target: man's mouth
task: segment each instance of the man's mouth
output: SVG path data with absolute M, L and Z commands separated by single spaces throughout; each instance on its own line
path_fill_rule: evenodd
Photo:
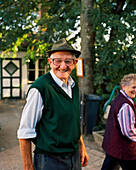
M 68 71 L 69 70 L 58 70 L 62 73 L 64 73 Z

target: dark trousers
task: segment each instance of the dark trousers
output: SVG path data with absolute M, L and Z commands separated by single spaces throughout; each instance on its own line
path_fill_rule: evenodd
M 117 165 L 119 164 L 123 170 L 136 170 L 136 160 L 124 160 L 115 158 L 107 154 L 106 155 L 106 156 L 102 166 L 101 170 L 114 170 Z
M 80 155 L 78 151 L 77 153 L 71 156 L 65 157 L 52 156 L 48 156 L 43 154 L 35 153 L 34 156 L 34 169 L 37 170 L 81 170 Z

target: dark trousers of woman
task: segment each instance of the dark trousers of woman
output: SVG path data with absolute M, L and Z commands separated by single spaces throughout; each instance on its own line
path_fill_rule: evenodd
M 80 155 L 78 151 L 77 153 L 71 156 L 66 157 L 50 156 L 42 154 L 36 154 L 35 152 L 34 157 L 34 170 L 81 170 Z
M 101 170 L 114 170 L 116 165 L 119 164 L 123 170 L 136 170 L 136 160 L 124 160 L 115 158 L 107 154 L 106 155 L 106 156 L 102 166 Z

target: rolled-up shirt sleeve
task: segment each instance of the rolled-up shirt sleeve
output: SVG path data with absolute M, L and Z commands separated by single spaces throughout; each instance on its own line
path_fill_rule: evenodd
M 22 115 L 19 128 L 17 132 L 17 137 L 20 139 L 26 139 L 35 138 L 37 134 L 36 133 L 35 126 L 36 128 L 37 121 L 38 123 L 40 119 L 41 119 L 43 107 L 43 101 L 41 95 L 37 89 L 33 88 L 29 91 L 28 96 L 26 100 L 26 103 L 22 112 Z
M 136 133 L 135 122 L 136 124 L 135 120 L 136 122 L 135 118 L 135 114 L 133 110 L 129 105 L 130 104 L 124 103 L 126 104 L 123 104 L 117 116 L 121 130 L 122 134 L 125 136 L 126 136 L 133 141 L 136 142 Z

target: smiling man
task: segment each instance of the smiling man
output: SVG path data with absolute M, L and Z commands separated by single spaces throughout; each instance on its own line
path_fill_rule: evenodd
M 76 58 L 80 55 L 80 51 L 75 50 L 65 39 L 61 39 L 53 45 L 51 50 L 46 52 L 49 56 L 48 61 L 51 67 L 51 71 L 37 79 L 31 86 L 28 91 L 27 102 L 23 110 L 22 116 L 18 132 L 18 137 L 19 139 L 21 152 L 25 170 L 80 170 L 82 166 L 86 166 L 89 160 L 81 134 L 80 125 L 79 93 L 78 85 L 74 79 L 70 75 L 71 71 L 74 69 L 77 62 Z M 31 141 L 35 144 L 34 159 L 34 164 L 32 161 L 31 145 Z

